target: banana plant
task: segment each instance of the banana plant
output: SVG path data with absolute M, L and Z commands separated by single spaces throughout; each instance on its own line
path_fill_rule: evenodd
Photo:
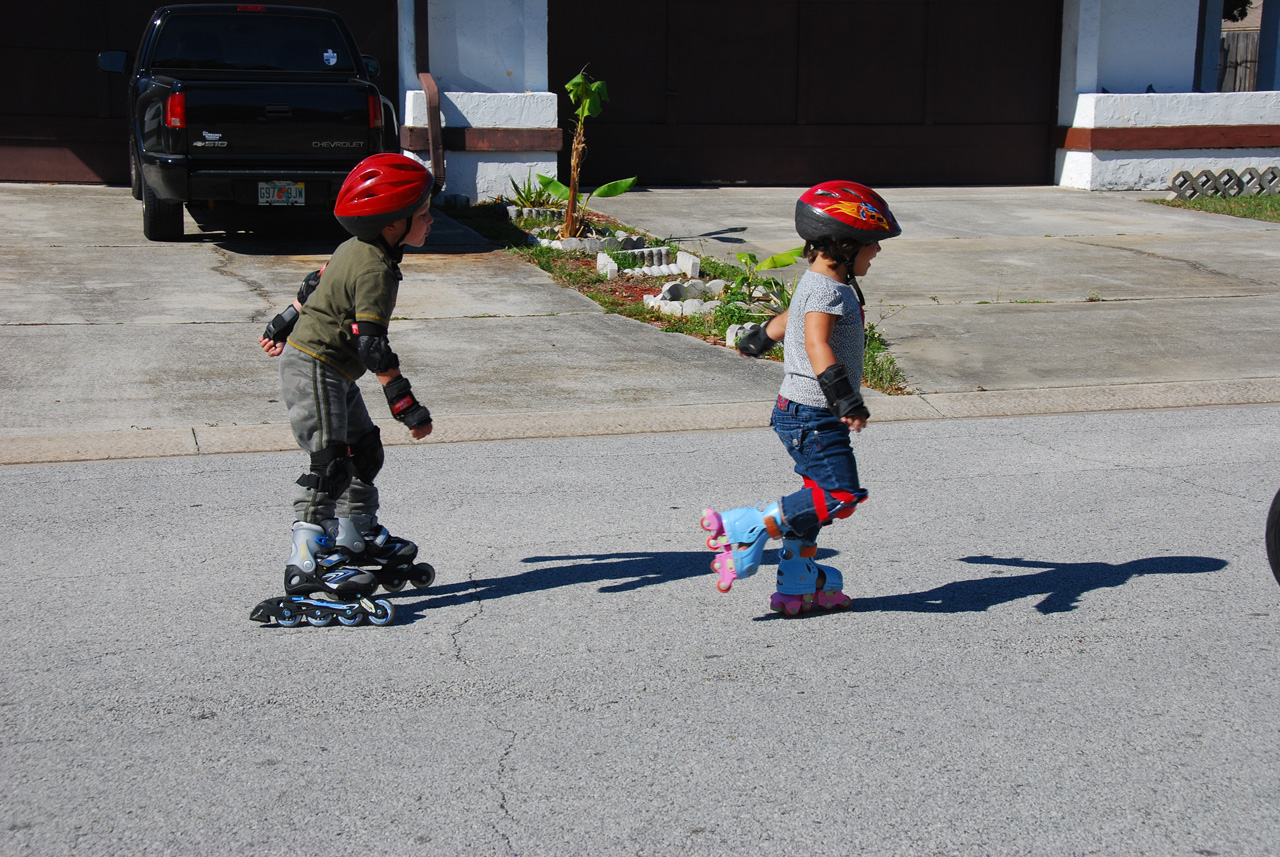
M 560 238 L 578 237 L 583 230 L 582 211 L 592 196 L 609 197 L 625 193 L 635 184 L 637 177 L 611 182 L 601 186 L 587 196 L 579 206 L 579 180 L 581 165 L 586 153 L 584 126 L 586 118 L 599 115 L 603 108 L 603 103 L 609 99 L 605 82 L 592 80 L 586 73 L 585 69 L 567 83 L 565 87 L 574 106 L 577 121 L 571 150 L 570 171 L 570 184 L 566 186 L 555 179 L 538 173 L 536 177 L 546 191 L 566 203 L 565 220 L 560 232 Z

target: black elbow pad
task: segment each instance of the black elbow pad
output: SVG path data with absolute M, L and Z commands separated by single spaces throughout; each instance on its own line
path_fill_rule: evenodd
M 305 304 L 308 299 L 318 286 L 326 263 L 321 269 L 312 272 L 305 277 L 301 286 L 297 294 L 297 300 L 299 304 Z
M 351 332 L 356 338 L 357 351 L 362 362 L 366 368 L 375 373 L 380 373 L 400 367 L 398 357 L 392 350 L 384 327 L 371 322 L 360 322 L 351 325 Z

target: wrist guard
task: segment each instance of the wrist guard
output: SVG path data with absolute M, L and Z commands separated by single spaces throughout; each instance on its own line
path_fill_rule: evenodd
M 767 353 L 779 343 L 766 333 L 766 325 L 759 326 L 750 328 L 743 332 L 736 343 L 736 347 L 742 355 L 757 358 Z
M 393 417 L 411 430 L 424 427 L 432 423 L 432 419 L 427 408 L 420 404 L 413 395 L 410 383 L 402 374 L 382 387 Z
M 285 310 L 275 316 L 268 324 L 262 337 L 277 343 L 285 341 L 293 329 L 299 316 L 297 309 L 291 303 Z
M 866 406 L 858 388 L 854 386 L 844 365 L 837 362 L 829 367 L 816 377 L 828 404 L 830 411 L 838 418 L 849 417 L 866 421 L 870 416 L 869 410 Z

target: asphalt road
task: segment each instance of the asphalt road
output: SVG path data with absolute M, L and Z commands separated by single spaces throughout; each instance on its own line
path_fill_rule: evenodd
M 1263 520 L 1280 479 L 1280 406 L 1257 406 L 873 424 L 855 443 L 871 502 L 823 535 L 819 560 L 845 570 L 852 612 L 784 620 L 768 612 L 770 569 L 717 594 L 698 520 L 701 508 L 759 501 L 798 487 L 780 444 L 764 429 L 392 447 L 382 482 L 386 524 L 421 543 L 440 575 L 432 590 L 394 595 L 399 619 L 388 627 L 278 629 L 248 622 L 249 608 L 277 590 L 290 524 L 280 491 L 299 471 L 296 452 L 7 466 L 0 492 L 6 512 L 0 722 L 0 854 L 841 855 L 1263 855 L 1280 853 L 1280 594 L 1263 555 Z

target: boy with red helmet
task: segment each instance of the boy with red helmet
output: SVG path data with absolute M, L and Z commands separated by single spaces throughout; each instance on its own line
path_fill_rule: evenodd
M 859 482 L 849 432 L 863 430 L 870 415 L 860 393 L 865 326 L 864 299 L 855 277 L 865 275 L 880 249 L 879 242 L 902 232 L 883 197 L 855 181 L 828 181 L 807 190 L 796 203 L 795 221 L 810 267 L 797 284 L 788 310 L 767 327 L 784 328 L 784 379 L 770 423 L 793 459 L 804 488 L 771 503 L 725 511 L 705 510 L 701 526 L 712 533 L 706 544 L 719 553 L 712 563 L 721 591 L 728 591 L 734 579 L 755 573 L 769 537 L 782 539 L 776 591 L 770 602 L 771 609 L 793 616 L 816 605 L 823 609 L 846 609 L 851 605 L 838 570 L 813 562 L 819 528 L 850 515 L 868 495 Z
M 351 171 L 338 193 L 333 213 L 352 238 L 340 245 L 322 271 L 309 277 L 293 306 L 274 319 L 258 342 L 268 354 L 279 356 L 282 393 L 296 441 L 310 456 L 310 470 L 296 481 L 300 489 L 294 497 L 293 551 L 286 566 L 285 583 L 289 598 L 264 601 L 252 616 L 261 621 L 306 618 L 314 624 L 327 624 L 325 609 L 311 607 L 310 594 L 327 593 L 339 606 L 364 604 L 378 584 L 397 589 L 407 578 L 428 586 L 435 573 L 426 563 L 415 564 L 417 546 L 391 535 L 378 522 L 379 497 L 374 481 L 385 460 L 379 430 L 371 419 L 356 381 L 367 372 L 373 372 L 382 386 L 391 414 L 418 440 L 432 432 L 431 414 L 416 398 L 387 336 L 402 276 L 399 267 L 405 247 L 421 247 L 430 231 L 434 177 L 421 163 L 399 154 L 383 153 L 366 158 Z M 358 611 L 332 615 L 359 620 Z

